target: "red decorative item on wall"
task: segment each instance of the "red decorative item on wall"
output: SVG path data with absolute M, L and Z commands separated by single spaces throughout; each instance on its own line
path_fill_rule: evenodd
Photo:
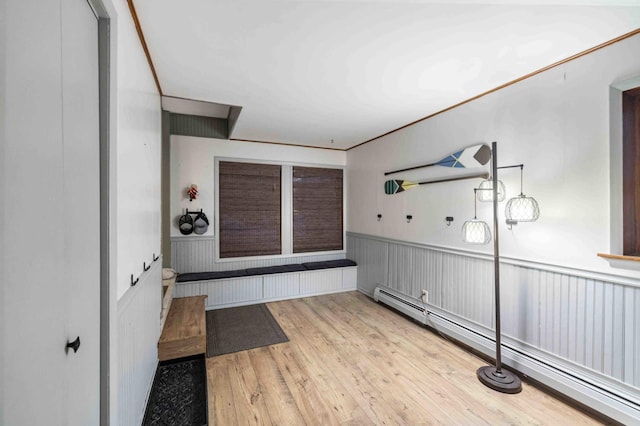
M 197 199 L 198 194 L 198 190 L 197 185 L 193 184 L 187 189 L 187 193 L 189 197 L 190 201 Z

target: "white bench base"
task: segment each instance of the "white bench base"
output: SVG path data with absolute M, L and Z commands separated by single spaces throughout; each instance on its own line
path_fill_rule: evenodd
M 222 279 L 207 280 L 176 283 L 174 289 L 174 297 L 178 298 L 203 295 L 207 296 L 205 309 L 210 310 L 311 296 L 357 290 L 357 266 L 347 267 L 251 276 Z

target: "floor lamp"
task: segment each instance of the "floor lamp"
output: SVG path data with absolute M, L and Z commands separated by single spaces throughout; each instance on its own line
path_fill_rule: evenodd
M 520 379 L 516 375 L 509 371 L 502 368 L 501 353 L 500 292 L 500 266 L 498 224 L 498 187 L 499 189 L 497 158 L 497 142 L 492 142 L 492 155 L 491 159 L 492 177 L 493 228 L 494 238 L 494 283 L 495 297 L 496 361 L 494 365 L 480 367 L 477 371 L 477 377 L 483 384 L 492 389 L 500 392 L 513 394 L 520 392 L 522 388 Z

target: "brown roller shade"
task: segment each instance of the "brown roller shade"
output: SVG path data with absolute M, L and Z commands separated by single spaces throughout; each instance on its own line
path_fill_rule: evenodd
M 343 169 L 337 169 L 302 167 L 295 166 L 293 170 L 293 207 L 294 211 L 293 228 L 293 253 L 339 250 L 343 250 Z
M 220 258 L 253 256 L 281 254 L 281 166 L 275 165 L 229 162 L 219 162 L 219 224 Z

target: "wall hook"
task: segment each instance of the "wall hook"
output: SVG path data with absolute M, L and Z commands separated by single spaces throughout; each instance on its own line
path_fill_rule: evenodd
M 407 223 L 410 223 L 413 217 L 411 216 L 413 215 L 406 215 Z
M 131 274 L 131 286 L 135 286 L 138 283 L 139 279 L 139 278 L 134 281 L 134 276 L 135 275 Z
M 455 219 L 451 216 L 448 216 L 444 219 L 446 220 L 447 226 L 451 226 L 451 224 L 454 220 Z
M 143 271 L 145 271 L 145 272 L 149 270 L 151 266 L 152 265 L 147 266 L 145 261 L 144 263 L 143 261 Z
M 81 342 L 79 336 L 72 342 L 69 342 L 68 339 L 65 348 L 65 353 L 68 353 L 69 349 L 73 349 L 73 351 L 75 354 L 78 350 L 80 346 Z
M 518 223 L 518 221 L 510 219 L 506 219 L 506 221 L 505 221 L 508 226 L 508 230 L 512 230 L 512 226 L 517 225 Z
M 153 254 L 153 262 L 157 261 L 159 258 L 160 257 L 155 255 L 157 254 L 153 253 Z
M 382 214 L 377 214 L 377 221 L 381 221 L 382 217 Z

